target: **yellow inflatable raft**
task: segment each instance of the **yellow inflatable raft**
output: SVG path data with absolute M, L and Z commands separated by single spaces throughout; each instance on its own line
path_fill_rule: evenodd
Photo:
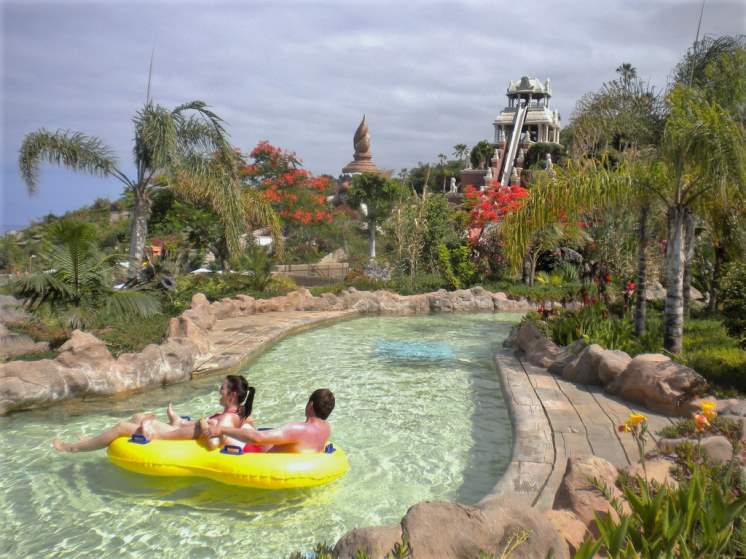
M 231 447 L 209 451 L 195 440 L 173 441 L 155 440 L 146 442 L 141 438 L 128 439 L 122 436 L 111 443 L 107 451 L 110 460 L 121 468 L 141 474 L 156 476 L 192 476 L 203 477 L 231 485 L 268 489 L 280 489 L 310 487 L 328 483 L 346 474 L 349 468 L 349 463 L 345 453 L 329 443 L 323 453 L 242 453 L 239 447 Z

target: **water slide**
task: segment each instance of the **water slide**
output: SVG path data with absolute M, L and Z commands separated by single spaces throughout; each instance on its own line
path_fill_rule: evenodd
M 528 102 L 520 102 L 514 117 L 511 137 L 505 153 L 503 154 L 502 165 L 502 173 L 499 174 L 501 185 L 509 185 L 511 176 L 518 147 L 520 141 L 521 133 L 526 117 L 528 109 Z

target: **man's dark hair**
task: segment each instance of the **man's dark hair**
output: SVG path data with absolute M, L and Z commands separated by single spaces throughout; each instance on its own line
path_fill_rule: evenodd
M 315 390 L 310 396 L 309 400 L 312 404 L 315 415 L 321 419 L 326 420 L 333 410 L 335 405 L 335 398 L 333 394 L 329 389 L 324 388 Z

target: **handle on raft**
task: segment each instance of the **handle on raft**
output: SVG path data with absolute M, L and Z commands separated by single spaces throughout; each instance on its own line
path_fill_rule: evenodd
M 191 416 L 187 415 L 181 415 L 180 418 L 187 421 L 191 421 Z
M 132 434 L 131 439 L 130 437 L 129 442 L 139 444 L 147 444 L 150 442 L 148 438 L 141 434 L 134 433 L 136 434 Z
M 332 443 L 328 443 L 324 449 L 324 451 L 325 453 L 330 454 L 336 451 Z
M 242 447 L 234 445 L 226 445 L 219 451 L 223 454 L 237 455 L 238 456 L 243 454 L 243 450 Z

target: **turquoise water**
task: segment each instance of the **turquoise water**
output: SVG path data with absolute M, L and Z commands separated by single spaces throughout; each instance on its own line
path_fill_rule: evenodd
M 53 435 L 72 440 L 81 434 L 89 435 L 140 410 L 153 409 L 161 414 L 170 399 L 179 413 L 196 416 L 215 412 L 221 375 L 204 378 L 119 401 L 99 401 L 0 417 L 0 472 L 0 556 L 17 557 L 143 557 L 196 558 L 201 557 L 282 558 L 321 541 L 333 542 L 352 527 L 397 522 L 411 505 L 423 500 L 452 500 L 468 504 L 478 502 L 491 488 L 509 463 L 512 443 L 510 422 L 490 356 L 519 315 L 481 314 L 414 317 L 368 317 L 347 321 L 292 337 L 282 341 L 242 371 L 257 389 L 254 412 L 258 425 L 268 426 L 301 419 L 308 394 L 317 387 L 332 388 L 338 404 L 331 417 L 334 442 L 348 453 L 352 470 L 341 480 L 320 488 L 286 491 L 263 491 L 232 487 L 201 479 L 152 478 L 123 471 L 108 462 L 104 451 L 65 455 L 54 452 L 48 443 Z

